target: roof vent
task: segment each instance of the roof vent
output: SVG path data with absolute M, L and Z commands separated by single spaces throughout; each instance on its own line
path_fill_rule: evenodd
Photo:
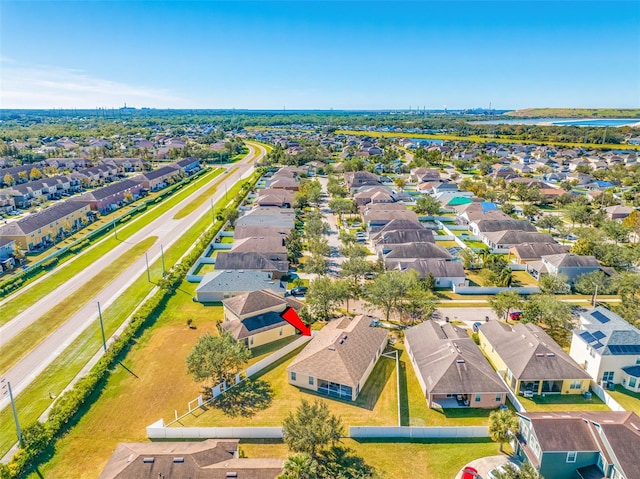
M 456 363 L 460 364 L 464 364 L 465 362 L 465 360 L 463 359 L 458 359 L 457 358 Z
M 147 463 L 150 464 L 155 462 L 155 458 L 153 457 L 144 457 L 143 459 L 143 463 Z
M 547 353 L 546 356 L 549 357 L 555 357 L 555 353 Z
M 536 353 L 536 357 L 544 357 L 544 354 L 542 353 Z
M 237 472 L 227 472 L 225 477 L 228 478 L 237 478 L 238 476 Z
M 331 345 L 327 348 L 329 349 L 327 350 L 334 351 L 336 350 L 335 345 Z
M 173 459 L 173 463 L 184 463 L 184 457 L 174 457 Z

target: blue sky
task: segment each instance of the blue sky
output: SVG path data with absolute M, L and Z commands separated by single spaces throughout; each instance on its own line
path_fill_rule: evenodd
M 3 1 L 0 5 L 0 108 L 83 108 L 131 106 L 165 108 L 344 109 L 468 108 L 492 106 L 497 109 L 537 107 L 640 107 L 640 0 L 620 2 L 610 1 L 545 2 L 505 1 L 394 2 L 230 1 Z

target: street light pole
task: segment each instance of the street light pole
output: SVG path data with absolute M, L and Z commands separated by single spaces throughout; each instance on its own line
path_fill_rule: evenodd
M 163 248 L 163 246 L 164 245 L 160 244 L 161 254 L 162 264 L 163 276 L 164 278 L 166 274 L 165 263 Z
M 116 218 L 114 217 L 113 221 L 113 225 L 114 235 L 116 240 L 118 239 L 117 234 Z
M 210 198 L 211 209 L 212 221 L 212 225 L 215 224 L 215 220 L 214 207 L 213 200 L 214 199 Z
M 145 257 L 147 273 L 147 277 L 149 282 L 151 282 L 150 272 L 149 267 L 148 256 L 146 251 L 145 253 Z
M 17 411 L 14 398 L 12 393 L 12 389 L 9 381 L 2 379 L 2 383 L 6 382 L 7 387 L 13 413 L 15 425 L 19 443 L 22 443 L 22 433 L 18 418 Z M 1 388 L 4 389 L 4 386 Z
M 107 351 L 106 338 L 104 329 L 102 313 L 101 314 L 101 309 L 99 301 L 98 300 L 97 305 L 101 330 L 101 332 L 103 343 L 103 347 L 105 352 Z

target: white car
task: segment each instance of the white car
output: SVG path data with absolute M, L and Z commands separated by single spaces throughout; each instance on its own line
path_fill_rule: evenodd
M 487 479 L 496 479 L 501 476 L 507 472 L 508 468 L 512 468 L 518 471 L 520 470 L 519 466 L 514 463 L 509 462 L 496 467 L 488 473 Z

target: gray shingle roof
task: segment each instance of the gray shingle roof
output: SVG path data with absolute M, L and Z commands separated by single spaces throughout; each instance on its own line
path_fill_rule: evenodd
M 481 220 L 476 223 L 479 231 L 483 233 L 511 230 L 520 231 L 526 231 L 537 232 L 537 229 L 529 222 L 525 220 L 506 219 L 504 220 Z
M 416 259 L 412 261 L 391 261 L 385 262 L 387 269 L 394 269 L 405 270 L 412 269 L 418 272 L 421 278 L 427 277 L 430 273 L 436 278 L 442 278 L 446 277 L 455 278 L 465 278 L 464 266 L 460 262 L 443 259 Z
M 370 325 L 374 318 L 364 315 L 359 315 L 350 320 L 346 317 L 332 321 L 319 331 L 298 356 L 292 361 L 287 370 L 337 383 L 355 388 L 362 378 L 366 370 L 374 359 L 377 351 L 387 340 L 387 331 Z
M 450 259 L 452 258 L 450 253 L 443 247 L 434 243 L 410 243 L 406 244 L 390 245 L 391 251 L 384 255 L 385 260 L 400 259 L 431 259 L 435 258 Z
M 473 341 L 465 331 L 450 324 L 440 325 L 432 321 L 427 321 L 409 329 L 405 333 L 405 341 L 417 368 L 416 373 L 421 376 L 428 392 L 432 394 L 506 393 L 507 389 L 496 373 Z
M 538 243 L 527 243 L 519 244 L 513 247 L 516 253 L 520 258 L 527 259 L 539 259 L 543 256 L 549 255 L 560 254 L 569 252 L 570 247 L 567 245 L 563 245 L 553 242 L 542 242 Z
M 284 273 L 288 272 L 288 265 L 287 261 L 283 261 L 276 259 L 271 259 L 267 253 L 247 252 L 227 252 L 223 251 L 218 253 L 216 260 L 216 269 L 221 270 L 249 270 L 276 271 Z
M 562 254 L 559 254 L 543 256 L 542 259 L 557 267 L 594 267 L 599 268 L 600 266 L 599 262 L 592 256 L 583 256 L 570 253 L 566 253 Z
M 20 236 L 24 234 L 29 234 L 62 218 L 83 208 L 88 208 L 87 204 L 74 201 L 66 201 L 64 202 L 55 204 L 42 211 L 29 215 L 19 220 L 0 227 L 0 236 Z
M 434 244 L 433 232 L 429 229 L 423 228 L 425 229 L 413 229 L 403 230 L 385 231 L 375 236 L 374 244 L 393 244 L 430 242 Z
M 554 241 L 553 237 L 546 233 L 527 231 L 520 231 L 509 230 L 505 231 L 488 232 L 483 235 L 492 242 L 499 245 L 516 245 L 524 243 L 553 243 Z
M 99 201 L 122 192 L 141 186 L 140 182 L 133 179 L 128 179 L 123 181 L 113 183 L 108 185 L 83 194 L 76 199 L 79 201 Z
M 205 274 L 196 291 L 199 293 L 204 292 L 221 292 L 254 291 L 267 288 L 277 292 L 285 293 L 286 287 L 279 281 L 271 279 L 271 274 L 266 272 L 251 270 L 247 271 L 239 270 L 221 270 Z
M 519 380 L 547 380 L 590 379 L 590 376 L 539 327 L 532 324 L 516 324 L 511 326 L 498 321 L 491 321 L 480 326 L 481 332 L 514 375 Z

